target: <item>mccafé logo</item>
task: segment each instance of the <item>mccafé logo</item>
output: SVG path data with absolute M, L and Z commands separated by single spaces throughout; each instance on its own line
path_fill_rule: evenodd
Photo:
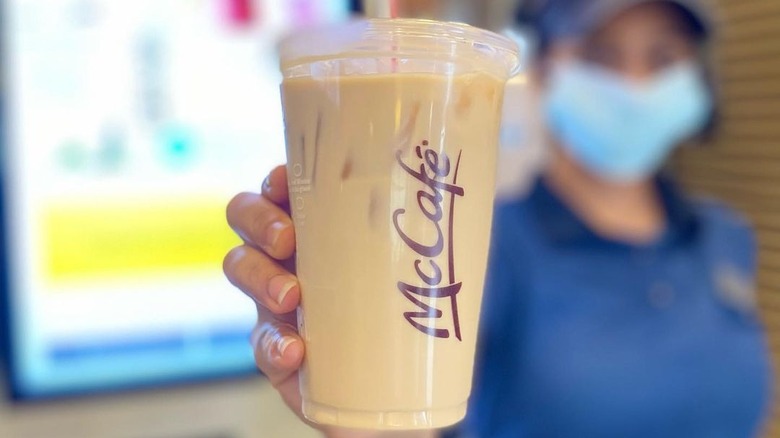
M 416 329 L 430 336 L 448 339 L 452 335 L 462 341 L 458 314 L 457 297 L 462 285 L 457 279 L 454 257 L 453 236 L 456 199 L 464 196 L 464 189 L 456 185 L 460 161 L 460 152 L 453 172 L 449 158 L 428 147 L 429 141 L 423 141 L 421 146 L 416 146 L 415 151 L 420 166 L 416 169 L 404 163 L 401 150 L 396 153 L 397 162 L 408 174 L 421 183 L 416 195 L 418 209 L 413 211 L 402 208 L 393 212 L 393 224 L 399 236 L 407 246 L 419 256 L 413 264 L 417 277 L 411 284 L 401 281 L 397 283 L 398 290 L 417 308 L 413 311 L 404 312 L 404 318 Z M 408 230 L 404 230 L 404 223 L 421 225 Z M 439 308 L 441 304 L 448 305 L 448 309 Z M 447 182 L 452 172 L 451 182 Z M 449 201 L 444 208 L 447 197 Z M 425 286 L 414 286 L 421 283 Z M 446 325 L 452 328 L 441 328 Z

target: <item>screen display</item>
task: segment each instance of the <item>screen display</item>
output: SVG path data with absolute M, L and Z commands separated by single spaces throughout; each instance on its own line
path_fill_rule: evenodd
M 225 281 L 220 267 L 223 255 L 239 242 L 225 223 L 225 205 L 234 194 L 244 190 L 257 191 L 266 172 L 285 160 L 276 45 L 280 36 L 296 27 L 347 19 L 350 10 L 348 0 L 7 0 L 2 2 L 3 84 L 4 123 L 2 167 L 5 195 L 6 270 L 9 279 L 10 353 L 11 384 L 17 396 L 24 398 L 233 374 L 255 369 L 247 338 L 256 317 L 254 305 Z

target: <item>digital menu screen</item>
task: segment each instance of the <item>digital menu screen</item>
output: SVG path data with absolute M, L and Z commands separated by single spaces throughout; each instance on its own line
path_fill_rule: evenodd
M 242 190 L 258 190 L 265 173 L 285 160 L 276 45 L 280 36 L 297 27 L 348 19 L 350 2 L 331 0 L 9 0 L 2 2 L 2 98 L 4 118 L 2 161 L 8 286 L 11 385 L 17 397 L 25 398 L 229 375 L 255 369 L 247 338 L 256 317 L 254 305 L 225 281 L 221 269 L 222 256 L 239 242 L 226 225 L 224 209 L 230 197 Z

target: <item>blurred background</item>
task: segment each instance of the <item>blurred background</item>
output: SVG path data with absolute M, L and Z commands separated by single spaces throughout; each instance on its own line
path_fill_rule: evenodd
M 280 36 L 298 27 L 344 20 L 363 11 L 384 15 L 384 2 L 329 0 L 0 0 L 0 121 L 4 227 L 4 286 L 0 302 L 5 398 L 0 404 L 0 437 L 317 437 L 288 412 L 255 369 L 247 338 L 255 318 L 254 305 L 223 279 L 220 260 L 236 242 L 224 220 L 224 207 L 232 195 L 243 190 L 258 190 L 262 177 L 285 157 L 275 44 Z M 673 169 L 695 191 L 716 195 L 745 212 L 757 227 L 761 246 L 759 296 L 776 355 L 780 350 L 780 173 L 780 3 L 776 0 L 715 1 L 723 29 L 715 50 L 722 86 L 722 123 L 710 147 L 682 150 Z M 498 196 L 520 195 L 545 155 L 537 115 L 524 72 L 511 80 L 507 91 Z M 398 15 L 463 21 L 505 33 L 526 47 L 521 31 L 510 27 L 516 0 L 399 0 Z M 780 436 L 780 423 L 774 422 L 767 436 Z

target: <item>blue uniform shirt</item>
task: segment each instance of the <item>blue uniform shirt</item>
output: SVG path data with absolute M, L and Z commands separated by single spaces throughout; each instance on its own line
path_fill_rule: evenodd
M 495 216 L 491 259 L 486 287 L 474 389 L 465 426 L 471 436 L 482 437 L 672 438 L 755 437 L 768 405 L 771 381 L 766 339 L 755 312 L 753 284 L 756 248 L 750 228 L 727 210 L 715 204 L 690 201 L 682 197 L 671 183 L 657 182 L 668 215 L 665 234 L 651 245 L 635 246 L 605 239 L 592 232 L 540 181 L 527 199 L 499 205 Z

